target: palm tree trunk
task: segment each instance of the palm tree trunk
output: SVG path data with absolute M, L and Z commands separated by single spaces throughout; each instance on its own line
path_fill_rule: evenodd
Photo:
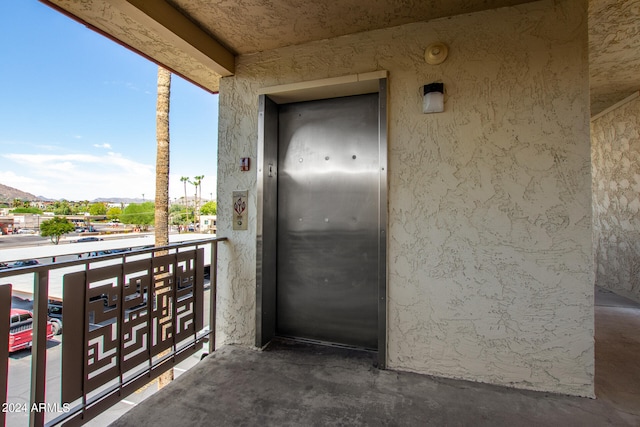
M 156 156 L 156 178 L 155 201 L 155 246 L 166 246 L 169 242 L 168 208 L 169 194 L 169 146 L 170 142 L 169 129 L 170 90 L 171 78 L 171 73 L 162 67 L 158 67 L 158 86 L 156 120 L 157 155 Z
M 184 185 L 184 191 L 185 197 L 184 195 L 185 207 L 185 213 L 186 223 L 188 227 L 189 220 L 188 207 L 187 188 L 187 183 L 189 180 L 189 178 L 184 176 L 180 178 Z
M 162 67 L 158 67 L 158 77 L 157 84 L 158 88 L 156 114 L 156 131 L 157 145 L 156 168 L 155 213 L 155 247 L 168 245 L 169 241 L 168 207 L 169 197 L 169 145 L 170 141 L 169 130 L 169 118 L 171 73 Z M 158 379 L 158 389 L 162 388 L 173 380 L 173 369 L 169 369 L 166 373 L 162 374 Z M 158 256 L 166 254 L 166 251 L 159 251 L 154 255 Z

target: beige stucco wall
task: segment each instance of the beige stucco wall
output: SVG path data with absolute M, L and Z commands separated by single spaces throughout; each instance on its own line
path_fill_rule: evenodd
M 593 192 L 594 240 L 596 260 L 596 284 L 624 296 L 640 302 L 640 96 L 594 120 L 591 124 L 593 175 Z
M 240 173 L 238 163 L 241 157 L 257 158 L 258 88 L 379 70 L 389 70 L 388 368 L 527 388 L 593 396 L 593 270 L 591 228 L 591 191 L 588 102 L 586 3 L 582 0 L 548 1 L 342 37 L 238 58 L 235 76 L 221 81 L 218 183 L 219 235 L 231 238 L 221 251 L 219 285 L 219 342 L 253 345 L 255 332 L 256 199 L 256 171 Z M 419 87 L 440 79 L 446 86 L 446 113 L 422 115 Z M 249 231 L 231 231 L 231 191 L 249 189 Z M 450 45 L 449 59 L 438 67 L 424 63 L 425 46 L 440 40 Z

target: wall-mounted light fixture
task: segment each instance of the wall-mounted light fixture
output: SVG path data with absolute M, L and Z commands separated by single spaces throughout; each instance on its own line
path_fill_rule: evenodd
M 423 99 L 423 113 L 436 113 L 444 111 L 444 83 L 432 83 L 426 85 L 422 87 Z

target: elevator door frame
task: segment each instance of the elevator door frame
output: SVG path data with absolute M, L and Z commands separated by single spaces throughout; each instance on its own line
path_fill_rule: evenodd
M 265 347 L 276 334 L 277 238 L 278 174 L 278 105 L 288 103 L 372 93 L 378 93 L 378 139 L 379 161 L 378 232 L 378 260 L 377 289 L 378 321 L 377 328 L 378 344 L 377 348 L 378 366 L 383 369 L 386 365 L 387 327 L 387 283 L 386 276 L 387 254 L 387 85 L 386 72 L 378 72 L 367 75 L 352 76 L 340 80 L 330 79 L 326 81 L 310 82 L 305 85 L 285 86 L 265 90 L 259 97 L 257 179 L 257 247 L 256 270 L 256 347 Z

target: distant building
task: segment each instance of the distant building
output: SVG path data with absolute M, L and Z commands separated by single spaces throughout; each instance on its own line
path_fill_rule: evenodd
M 28 229 L 39 230 L 41 219 L 41 215 L 37 214 L 21 214 L 17 215 L 11 215 L 13 219 L 13 227 L 16 229 Z
M 45 210 L 49 207 L 55 204 L 51 201 L 43 201 L 37 200 L 39 201 L 31 201 L 30 204 L 31 207 L 34 207 L 44 211 Z
M 200 215 L 200 232 L 214 234 L 216 234 L 217 230 L 217 215 Z
M 5 235 L 13 232 L 13 227 L 14 221 L 13 217 L 10 217 L 4 216 L 5 214 L 4 215 L 0 217 L 0 233 L 1 235 Z

